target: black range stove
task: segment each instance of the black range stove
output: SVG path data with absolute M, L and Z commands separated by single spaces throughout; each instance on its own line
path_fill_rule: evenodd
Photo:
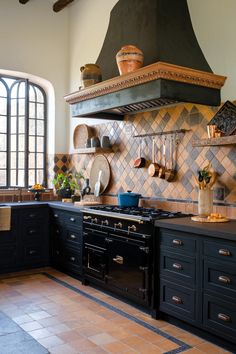
M 152 303 L 153 289 L 153 265 L 155 256 L 154 253 L 154 241 L 156 233 L 155 220 L 162 218 L 174 218 L 184 216 L 183 214 L 164 211 L 160 209 L 136 207 L 122 207 L 114 205 L 101 205 L 97 206 L 83 208 L 83 245 L 84 249 L 83 264 L 83 284 L 91 282 L 96 283 L 111 291 L 146 307 L 150 308 Z
M 141 221 L 153 221 L 164 218 L 173 218 L 187 216 L 180 212 L 165 211 L 161 209 L 152 208 L 138 207 L 129 207 L 123 206 L 125 207 L 114 205 L 100 205 L 86 208 L 84 208 L 84 211 L 89 212 L 93 214 L 102 215 L 112 217 L 116 217 L 124 219 L 130 219 L 136 221 L 140 220 Z

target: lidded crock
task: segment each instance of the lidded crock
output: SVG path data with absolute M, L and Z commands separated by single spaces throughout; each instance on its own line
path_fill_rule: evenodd
M 143 65 L 144 58 L 143 53 L 140 49 L 133 45 L 126 45 L 125 47 L 124 45 L 116 55 L 116 59 L 120 75 L 122 75 L 136 70 L 142 67 Z
M 102 75 L 100 67 L 96 64 L 86 64 L 80 68 L 81 74 L 81 81 L 83 88 L 86 87 L 87 87 L 102 81 Z

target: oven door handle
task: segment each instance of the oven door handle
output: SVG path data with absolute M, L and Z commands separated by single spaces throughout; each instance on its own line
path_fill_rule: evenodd
M 124 262 L 124 258 L 121 256 L 117 255 L 115 256 L 117 257 L 113 258 L 113 262 L 118 263 L 116 264 L 121 264 L 121 266 Z

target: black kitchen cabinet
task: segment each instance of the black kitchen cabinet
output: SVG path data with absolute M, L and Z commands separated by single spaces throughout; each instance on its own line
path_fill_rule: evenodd
M 50 212 L 51 238 L 50 250 L 51 260 L 52 265 L 56 268 L 67 272 L 70 274 L 81 277 L 82 273 L 82 213 L 78 212 L 73 212 L 60 209 L 56 208 L 51 208 Z
M 232 343 L 236 343 L 236 245 L 234 241 L 214 237 L 205 235 L 160 228 L 159 233 L 159 241 L 156 245 L 160 251 L 160 255 L 158 263 L 160 276 L 157 280 L 159 284 L 157 288 L 156 297 L 160 297 L 159 310 L 164 314 L 170 315 L 186 322 Z
M 49 244 L 48 225 L 49 227 L 48 206 L 46 205 L 37 206 L 21 207 L 17 209 L 18 216 L 19 220 L 18 237 L 19 243 L 18 247 L 20 256 L 20 267 L 26 268 L 30 268 L 47 266 L 49 263 Z

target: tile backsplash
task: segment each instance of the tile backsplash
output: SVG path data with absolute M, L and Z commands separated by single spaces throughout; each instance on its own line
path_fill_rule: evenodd
M 214 195 L 215 203 L 225 206 L 236 207 L 236 146 L 192 147 L 192 140 L 207 138 L 207 124 L 219 108 L 186 103 L 154 111 L 145 112 L 127 117 L 121 122 L 115 121 L 95 126 L 98 137 L 108 135 L 114 148 L 115 152 L 106 155 L 111 167 L 111 180 L 107 189 L 104 194 L 108 196 L 114 196 L 120 191 L 131 190 L 140 194 L 147 199 L 154 200 L 191 203 L 197 200 L 197 189 L 195 184 L 194 175 L 210 161 L 212 168 L 218 175 L 217 182 L 214 187 Z M 145 168 L 135 169 L 133 165 L 134 159 L 138 157 L 140 139 L 134 137 L 134 135 L 174 130 L 186 129 L 185 133 L 178 134 L 172 138 L 177 139 L 176 152 L 176 164 L 177 176 L 175 181 L 170 183 L 157 177 L 149 177 L 147 168 L 152 158 L 151 148 L 152 144 L 152 138 L 148 137 L 142 140 L 142 155 L 147 161 Z M 74 167 L 78 170 L 84 170 L 85 174 L 89 177 L 91 165 L 95 156 L 91 154 L 81 155 L 75 153 L 70 156 L 70 167 Z M 163 145 L 164 137 L 156 137 L 156 143 L 159 151 Z M 155 155 L 160 162 L 160 151 Z M 169 138 L 167 138 L 165 146 L 169 147 Z M 166 163 L 170 163 L 169 155 Z

